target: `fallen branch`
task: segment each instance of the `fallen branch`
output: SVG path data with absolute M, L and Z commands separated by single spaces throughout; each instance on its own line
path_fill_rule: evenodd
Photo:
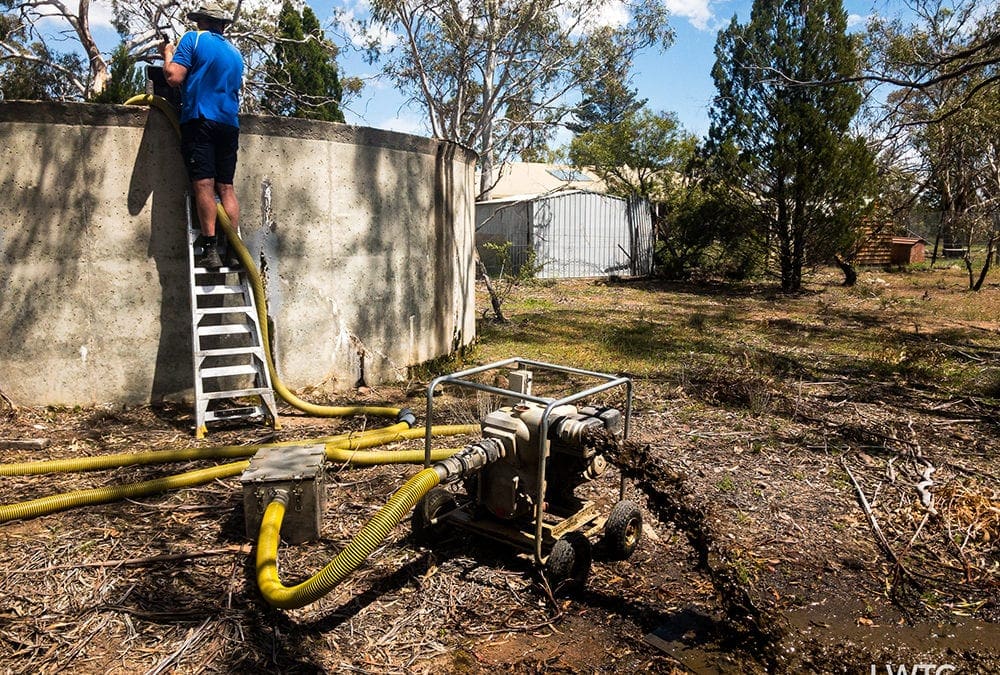
M 50 444 L 50 440 L 42 437 L 37 439 L 0 439 L 0 449 L 36 450 L 46 449 Z
M 848 466 L 845 456 L 841 456 L 841 463 L 857 493 L 861 507 L 878 542 L 880 547 L 894 565 L 897 571 L 919 587 L 919 583 L 912 574 L 906 568 L 893 550 L 876 519 L 864 492 Z

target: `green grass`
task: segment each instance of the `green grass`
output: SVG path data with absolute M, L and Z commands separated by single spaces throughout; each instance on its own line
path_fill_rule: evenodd
M 818 277 L 798 296 L 784 296 L 767 285 L 722 285 L 711 287 L 638 281 L 618 283 L 573 279 L 547 285 L 532 284 L 515 287 L 502 306 L 509 323 L 479 320 L 477 346 L 464 357 L 467 362 L 482 363 L 518 356 L 681 386 L 692 383 L 716 389 L 716 395 L 752 412 L 771 404 L 767 394 L 787 382 L 846 378 L 940 387 L 982 396 L 996 396 L 1000 381 L 997 363 L 1000 352 L 1000 289 L 994 281 L 977 294 L 967 290 L 964 268 L 951 268 L 894 273 L 863 271 L 855 288 L 840 287 L 840 276 L 832 273 Z M 479 298 L 481 313 L 489 304 L 485 296 Z

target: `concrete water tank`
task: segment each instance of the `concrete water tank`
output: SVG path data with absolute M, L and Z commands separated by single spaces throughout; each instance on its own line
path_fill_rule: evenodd
M 175 132 L 161 112 L 143 107 L 0 101 L 0 390 L 19 404 L 137 403 L 190 396 L 192 381 L 190 319 L 185 226 L 185 176 Z M 276 366 L 285 384 L 293 390 L 313 387 L 335 391 L 404 379 L 410 366 L 450 353 L 474 340 L 474 153 L 450 143 L 380 130 L 331 123 L 258 116 L 241 117 L 241 146 L 235 186 L 241 202 L 240 231 L 265 280 L 273 331 Z

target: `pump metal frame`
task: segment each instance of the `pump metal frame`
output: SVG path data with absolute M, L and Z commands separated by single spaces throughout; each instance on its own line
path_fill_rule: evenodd
M 552 410 L 559 406 L 575 402 L 613 388 L 626 386 L 626 407 L 624 417 L 623 439 L 629 437 L 633 392 L 633 385 L 630 378 L 516 357 L 438 377 L 429 384 L 427 391 L 427 420 L 425 438 L 425 467 L 431 466 L 431 431 L 433 416 L 433 395 L 438 386 L 448 384 L 477 390 L 506 397 L 519 398 L 546 406 L 541 419 L 539 433 L 538 472 L 538 491 L 535 509 L 534 558 L 537 565 L 543 565 L 545 561 L 542 550 L 547 482 L 544 476 L 548 458 L 548 419 Z M 530 367 L 533 371 L 539 370 L 592 377 L 605 382 L 559 399 L 553 399 L 488 385 L 465 379 L 469 376 L 514 365 L 520 368 Z M 625 497 L 625 479 L 622 475 L 619 490 L 619 500 Z

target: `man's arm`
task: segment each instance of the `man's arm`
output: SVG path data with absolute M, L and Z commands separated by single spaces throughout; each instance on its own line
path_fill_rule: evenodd
M 167 83 L 172 87 L 179 87 L 183 82 L 188 72 L 188 68 L 173 61 L 175 49 L 174 45 L 168 42 L 165 42 L 160 45 L 160 52 L 164 62 L 164 73 Z

